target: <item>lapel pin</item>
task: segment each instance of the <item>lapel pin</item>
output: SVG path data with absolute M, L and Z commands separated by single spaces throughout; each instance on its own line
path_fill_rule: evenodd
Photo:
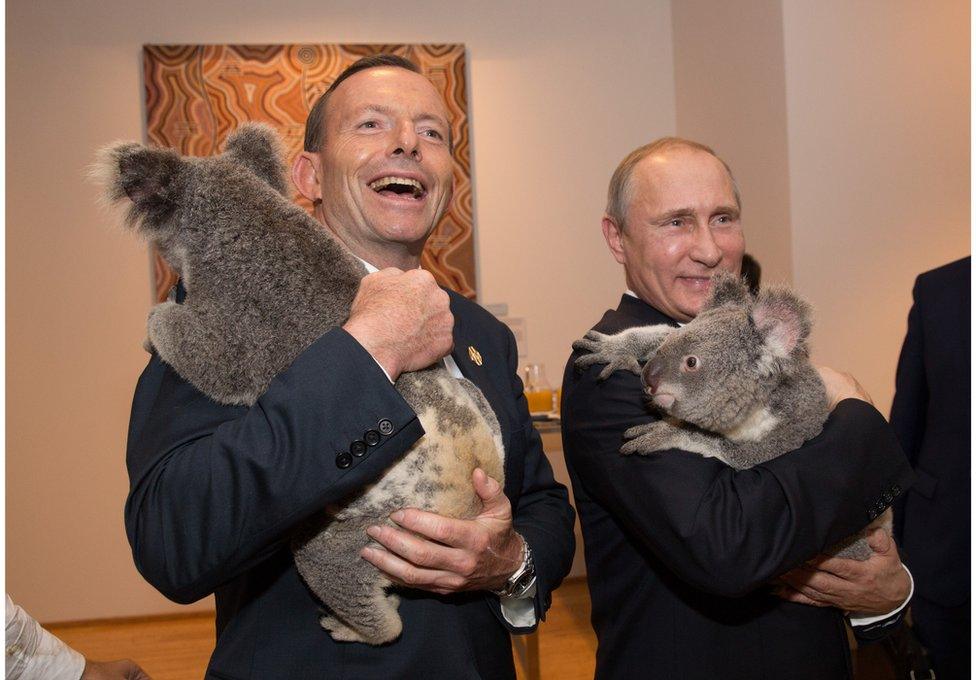
M 478 366 L 482 366 L 483 362 L 482 356 L 478 350 L 473 346 L 468 346 L 468 354 L 471 361 Z

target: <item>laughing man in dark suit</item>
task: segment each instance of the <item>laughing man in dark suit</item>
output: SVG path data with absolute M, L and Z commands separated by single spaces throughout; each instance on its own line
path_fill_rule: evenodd
M 828 545 L 863 528 L 912 482 L 911 472 L 887 424 L 852 379 L 825 369 L 823 373 L 834 408 L 822 434 L 796 451 L 749 470 L 737 471 L 715 459 L 675 450 L 644 456 L 620 456 L 624 430 L 656 418 L 645 408 L 639 376 L 619 371 L 605 381 L 598 380 L 599 368 L 576 374 L 573 354 L 565 371 L 562 408 L 564 449 L 582 525 L 594 624 L 598 636 L 597 677 L 603 679 L 656 678 L 682 680 L 781 678 L 816 680 L 851 677 L 843 610 L 857 610 L 862 635 L 874 637 L 897 621 L 912 587 L 893 544 L 883 531 L 870 537 L 876 553 L 866 562 L 822 558 L 804 565 Z M 621 163 L 612 179 L 603 231 L 612 254 L 624 267 L 628 289 L 617 309 L 608 311 L 594 329 L 607 334 L 646 324 L 689 322 L 708 297 L 710 276 L 717 271 L 739 272 L 744 248 L 738 191 L 728 167 L 707 146 L 668 137 L 636 150 Z M 782 575 L 789 587 L 779 586 L 782 598 L 768 585 Z
M 549 605 L 551 593 L 569 569 L 573 553 L 572 514 L 564 487 L 556 483 L 530 420 L 516 370 L 517 352 L 512 334 L 486 311 L 460 296 L 439 290 L 430 274 L 418 268 L 424 243 L 451 199 L 453 176 L 449 117 L 440 95 L 411 62 L 387 55 L 360 60 L 341 75 L 310 113 L 305 150 L 296 160 L 292 173 L 300 192 L 315 204 L 315 216 L 376 273 L 364 278 L 345 325 L 324 334 L 278 376 L 252 408 L 222 406 L 208 399 L 153 355 L 137 387 L 130 426 L 127 460 L 131 485 L 125 524 L 138 568 L 151 583 L 171 599 L 186 603 L 216 593 L 217 639 L 207 678 L 513 679 L 515 675 L 509 633 L 532 631 Z M 421 369 L 439 360 L 480 387 L 499 419 L 506 454 L 504 487 L 477 470 L 471 482 L 483 501 L 483 511 L 473 520 L 456 520 L 409 508 L 391 517 L 398 526 L 369 529 L 383 549 L 365 549 L 362 556 L 403 586 L 399 611 L 405 626 L 400 638 L 382 647 L 337 642 L 318 624 L 323 608 L 300 580 L 289 550 L 289 533 L 305 518 L 372 482 L 424 434 L 418 419 L 392 385 L 401 372 Z M 386 189 L 389 177 L 418 187 L 406 196 Z

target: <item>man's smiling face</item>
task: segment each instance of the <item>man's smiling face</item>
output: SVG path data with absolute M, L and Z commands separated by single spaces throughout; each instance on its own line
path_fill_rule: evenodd
M 711 154 L 686 147 L 676 147 L 646 157 L 634 168 L 626 195 L 630 198 L 623 228 L 606 218 L 603 226 L 612 253 L 625 268 L 628 286 L 642 299 L 675 320 L 687 322 L 699 313 L 710 292 L 710 278 L 716 271 L 723 270 L 739 274 L 744 248 L 744 240 L 731 178 L 722 163 Z
M 453 162 L 450 148 L 448 115 L 442 99 L 430 82 L 421 75 L 398 67 L 376 67 L 356 73 L 341 83 L 331 95 L 326 109 L 324 145 L 317 155 L 318 191 L 321 202 L 316 208 L 319 218 L 335 232 L 355 254 L 371 262 L 383 261 L 374 254 L 396 243 L 406 252 L 418 257 L 426 239 L 449 204 L 453 187 Z

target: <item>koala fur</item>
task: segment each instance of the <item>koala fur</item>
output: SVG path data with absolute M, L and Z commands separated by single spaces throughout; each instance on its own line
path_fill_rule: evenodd
M 185 158 L 172 151 L 123 142 L 102 149 L 94 169 L 110 202 L 129 202 L 125 223 L 158 248 L 168 263 L 178 272 L 188 292 L 185 304 L 166 302 L 153 307 L 148 319 L 148 342 L 177 373 L 220 404 L 253 405 L 272 380 L 318 337 L 345 322 L 365 268 L 341 243 L 306 212 L 287 198 L 282 146 L 272 127 L 246 123 L 228 138 L 224 152 L 216 157 Z M 482 507 L 470 480 L 476 466 L 503 483 L 503 447 L 497 418 L 478 388 L 466 380 L 453 378 L 440 363 L 425 370 L 401 375 L 395 386 L 418 415 L 426 434 L 376 481 L 335 507 L 326 508 L 303 523 L 292 541 L 295 565 L 312 592 L 332 611 L 320 621 L 335 640 L 385 644 L 401 633 L 397 596 L 386 591 L 393 585 L 358 553 L 371 542 L 364 529 L 388 521 L 388 514 L 403 507 L 414 507 L 458 518 L 473 518 Z
M 640 373 L 648 401 L 665 416 L 661 420 L 631 428 L 626 433 L 621 454 L 644 454 L 676 448 L 717 458 L 737 469 L 749 468 L 796 449 L 820 433 L 829 413 L 824 385 L 809 360 L 807 342 L 811 329 L 810 306 L 786 288 L 764 289 L 754 298 L 742 280 L 730 274 L 720 273 L 713 276 L 711 297 L 696 318 L 681 328 L 660 325 L 632 328 L 611 336 L 592 331 L 572 346 L 583 353 L 576 362 L 577 369 L 605 363 L 600 380 L 620 369 Z M 864 531 L 833 548 L 832 553 L 842 557 L 864 560 L 871 555 Z M 891 531 L 890 509 L 869 527 L 882 526 Z

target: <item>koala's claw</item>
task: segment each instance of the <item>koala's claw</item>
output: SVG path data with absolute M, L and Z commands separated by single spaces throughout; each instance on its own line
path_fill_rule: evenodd
M 640 454 L 646 454 L 674 447 L 671 441 L 671 428 L 665 423 L 658 421 L 631 427 L 623 433 L 626 440 L 620 451 L 623 455 Z
M 320 625 L 327 631 L 328 631 L 333 639 L 340 642 L 366 642 L 366 640 L 355 630 L 334 616 L 325 615 L 320 618 Z
M 610 336 L 591 330 L 586 333 L 584 337 L 572 343 L 572 348 L 577 351 L 589 354 L 598 352 L 602 345 L 602 341 Z M 578 364 L 583 357 L 577 360 Z
M 654 431 L 659 423 L 655 421 L 631 427 L 625 431 L 623 435 L 625 439 L 630 440 L 650 433 Z
M 598 364 L 606 364 L 599 374 L 599 380 L 605 380 L 616 371 L 626 370 L 639 375 L 641 371 L 640 365 L 630 349 L 624 343 L 614 342 L 614 337 L 590 330 L 582 339 L 573 342 L 573 350 L 586 353 L 575 360 L 574 367 L 578 373 L 592 366 Z

